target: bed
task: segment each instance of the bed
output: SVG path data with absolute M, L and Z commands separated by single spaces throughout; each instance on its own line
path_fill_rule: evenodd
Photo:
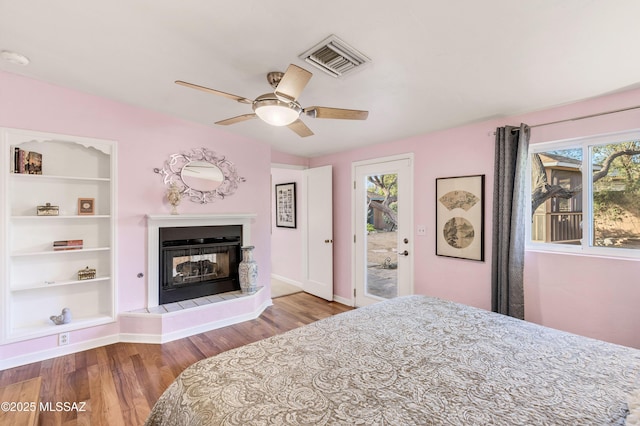
M 624 347 L 567 333 L 464 305 L 425 296 L 406 296 L 347 312 L 200 361 L 185 369 L 167 389 L 153 407 L 145 425 L 353 425 L 357 424 L 396 425 L 623 425 L 628 412 L 627 400 L 640 386 L 640 350 Z

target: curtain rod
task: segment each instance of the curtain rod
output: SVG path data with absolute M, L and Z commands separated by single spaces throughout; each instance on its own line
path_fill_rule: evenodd
M 531 128 L 540 127 L 562 123 L 566 122 L 575 121 L 606 115 L 623 112 L 640 108 L 640 105 L 635 106 L 624 108 L 598 113 L 587 115 L 566 119 L 532 125 L 528 126 Z M 495 131 L 493 134 L 495 135 Z
M 529 126 L 531 128 L 546 126 L 565 122 L 582 120 L 584 119 L 611 114 L 628 111 L 630 110 L 639 109 L 640 105 L 637 106 L 629 107 L 615 110 L 598 113 L 582 116 L 561 120 L 550 122 L 533 125 Z

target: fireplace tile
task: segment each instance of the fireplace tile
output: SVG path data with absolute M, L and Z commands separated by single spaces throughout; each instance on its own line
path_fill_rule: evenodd
M 183 308 L 177 303 L 168 303 L 170 304 L 160 305 L 163 306 L 166 310 L 168 312 L 173 312 L 183 310 Z
M 132 314 L 163 314 L 181 311 L 200 306 L 205 306 L 225 301 L 238 299 L 254 295 L 255 293 L 250 295 L 238 291 L 230 292 L 207 296 L 195 299 L 161 305 L 149 308 L 143 308 L 126 312 Z M 264 287 L 262 286 L 258 286 L 258 291 Z
M 182 307 L 182 309 L 187 309 L 192 308 L 197 306 L 197 304 L 192 300 L 185 300 L 183 301 L 178 302 L 177 301 L 178 305 Z
M 201 298 L 193 299 L 192 300 L 196 305 L 200 306 L 207 305 L 212 303 L 212 301 L 207 298 L 209 297 L 199 297 Z
M 241 291 L 234 291 L 232 292 L 222 293 L 218 295 L 220 297 L 225 300 L 228 300 L 235 299 L 242 296 L 243 295 Z
M 167 310 L 162 306 L 159 306 L 148 309 L 148 313 L 161 314 L 167 313 Z

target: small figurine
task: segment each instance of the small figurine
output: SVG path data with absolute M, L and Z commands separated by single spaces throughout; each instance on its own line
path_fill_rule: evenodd
M 69 308 L 64 308 L 62 311 L 61 315 L 54 315 L 50 317 L 50 320 L 55 323 L 53 324 L 59 325 L 66 324 L 71 322 L 71 312 Z
M 182 193 L 176 184 L 172 183 L 167 191 L 166 197 L 172 207 L 171 214 L 176 215 L 178 214 L 177 207 L 180 203 L 182 197 Z

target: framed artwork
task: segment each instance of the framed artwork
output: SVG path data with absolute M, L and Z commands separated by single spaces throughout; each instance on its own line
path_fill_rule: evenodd
M 485 175 L 454 177 L 436 179 L 436 255 L 480 261 L 484 261 L 484 193 Z
M 94 215 L 95 213 L 95 199 L 93 198 L 78 198 L 78 215 Z
M 276 184 L 275 189 L 276 205 L 275 203 L 276 217 L 276 227 L 296 228 L 296 183 L 287 183 L 285 184 Z

